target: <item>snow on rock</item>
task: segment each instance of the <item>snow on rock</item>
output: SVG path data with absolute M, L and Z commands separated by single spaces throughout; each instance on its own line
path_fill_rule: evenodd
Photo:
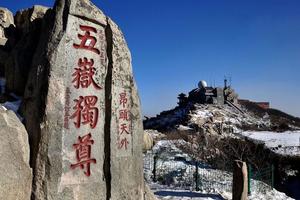
M 286 155 L 300 156 L 300 131 L 288 131 L 280 133 L 276 132 L 264 131 L 245 131 L 240 134 L 251 139 L 257 142 L 261 142 L 265 144 L 266 147 L 279 154 Z
M 147 129 L 172 129 L 176 127 L 176 125 L 179 125 L 186 117 L 190 111 L 190 109 L 193 107 L 190 104 L 185 107 L 177 107 L 173 109 L 168 111 L 164 111 L 155 117 L 149 119 L 145 121 L 144 122 L 144 127 Z
M 166 135 L 156 130 L 151 129 L 147 129 L 143 131 L 150 135 L 152 136 L 150 137 L 152 137 L 154 141 L 156 141 L 160 140 L 166 136 Z
M 8 101 L 2 104 L 1 103 L 2 107 L 4 107 L 8 110 L 12 110 L 14 113 L 15 111 L 15 113 L 20 120 L 21 122 L 23 119 L 18 112 L 19 109 L 22 102 L 22 99 L 18 96 L 12 93 L 9 95 L 13 97 L 17 100 L 13 101 Z
M 199 108 L 196 110 L 192 116 L 198 118 L 206 118 L 213 117 L 213 114 L 209 111 L 211 110 L 204 110 L 200 109 L 204 107 L 204 106 L 198 106 L 200 105 L 196 106 Z M 208 107 L 208 105 L 205 106 L 206 107 Z
M 221 134 L 226 133 L 230 133 L 225 136 L 227 136 L 232 133 L 236 133 L 249 128 L 250 127 L 256 130 L 270 130 L 271 125 L 271 121 L 270 117 L 267 113 L 262 117 L 257 116 L 253 113 L 245 111 L 243 112 L 226 104 L 225 105 L 203 104 L 199 104 L 188 104 L 183 107 L 178 106 L 172 110 L 164 111 L 155 117 L 148 119 L 144 121 L 144 127 L 147 129 L 155 129 L 164 131 L 184 128 L 184 130 L 189 130 L 192 128 L 203 128 L 207 132 L 215 134 L 216 133 Z
M 199 127 L 205 127 L 209 126 L 213 128 L 206 131 L 211 133 L 212 129 L 217 133 L 221 134 L 225 135 L 230 135 L 230 133 L 236 133 L 241 132 L 244 126 L 249 126 L 259 128 L 257 129 L 270 127 L 271 124 L 269 116 L 267 114 L 262 118 L 255 116 L 248 112 L 241 113 L 241 112 L 235 109 L 228 105 L 224 105 L 222 106 L 218 105 L 206 104 L 195 104 L 195 109 L 188 115 L 190 116 L 189 123 L 190 126 L 196 125 Z M 222 131 L 217 131 L 218 129 L 222 129 Z M 223 134 L 223 132 L 227 133 L 228 134 Z
M 177 130 L 182 131 L 192 130 L 193 129 L 187 126 L 179 125 L 177 129 Z

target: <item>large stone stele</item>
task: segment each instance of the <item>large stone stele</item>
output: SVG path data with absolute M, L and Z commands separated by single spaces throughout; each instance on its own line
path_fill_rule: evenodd
M 0 145 L 0 199 L 7 200 L 30 200 L 31 193 L 32 173 L 31 169 L 29 166 L 29 149 L 28 136 L 24 126 L 13 112 L 5 109 L 0 105 L 0 138 L 1 136 Z
M 57 0 L 51 14 L 46 14 L 44 27 L 51 26 L 43 32 L 51 34 L 39 42 L 25 91 L 24 102 L 22 108 L 25 118 L 25 123 L 31 139 L 31 146 L 33 150 L 31 163 L 34 168 L 33 199 L 44 200 L 138 200 L 144 200 L 143 157 L 142 159 L 143 132 L 139 98 L 132 73 L 130 53 L 122 33 L 116 24 L 106 16 L 88 0 Z M 82 71 L 88 69 L 85 73 L 90 75 L 90 83 L 84 74 L 79 75 Z

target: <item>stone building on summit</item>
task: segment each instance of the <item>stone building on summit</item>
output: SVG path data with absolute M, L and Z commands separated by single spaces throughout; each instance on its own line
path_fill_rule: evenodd
M 225 78 L 224 83 L 224 87 L 215 87 L 207 86 L 207 82 L 203 80 L 199 82 L 198 87 L 189 92 L 188 98 L 184 95 L 186 94 L 181 93 L 178 98 L 179 100 L 179 105 L 183 105 L 187 102 L 190 102 L 204 104 L 211 104 L 224 105 L 225 103 L 229 104 L 230 103 L 236 104 L 237 102 L 238 96 L 233 89 L 229 86 L 227 86 L 227 81 Z
M 224 87 L 212 87 L 207 85 L 206 81 L 203 80 L 198 83 L 198 88 L 193 89 L 189 92 L 188 97 L 183 93 L 179 94 L 178 99 L 178 105 L 181 106 L 187 105 L 188 102 L 195 103 L 203 104 L 207 104 L 222 105 L 227 104 L 241 111 L 238 105 L 246 102 L 250 102 L 255 104 L 263 109 L 269 109 L 270 107 L 270 103 L 268 102 L 256 102 L 245 99 L 240 99 L 239 100 L 238 95 L 235 91 L 231 86 L 227 84 L 227 79 L 225 79 L 224 82 Z

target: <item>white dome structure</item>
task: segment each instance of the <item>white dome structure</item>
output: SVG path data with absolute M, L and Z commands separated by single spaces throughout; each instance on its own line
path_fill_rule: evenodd
M 207 86 L 207 82 L 205 80 L 201 80 L 198 84 L 198 86 L 201 90 L 201 88 L 206 88 Z

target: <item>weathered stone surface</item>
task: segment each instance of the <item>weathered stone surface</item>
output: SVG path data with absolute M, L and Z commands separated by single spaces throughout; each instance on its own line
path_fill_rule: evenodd
M 7 37 L 5 35 L 5 28 L 9 27 L 9 26 L 14 24 L 14 20 L 12 12 L 5 8 L 0 7 L 0 46 L 6 45 L 5 44 L 7 40 Z
M 4 8 L 0 7 L 0 26 L 6 28 L 10 26 L 12 24 L 14 24 L 14 20 L 12 12 L 10 11 L 6 8 Z
M 4 66 L 8 55 L 3 46 L 5 45 L 7 41 L 7 37 L 5 33 L 6 32 L 7 32 L 6 30 L 9 26 L 14 24 L 14 20 L 12 12 L 5 8 L 1 8 L 0 6 L 0 77 L 3 77 L 4 75 Z
M 35 199 L 49 200 L 70 199 L 107 199 L 116 200 L 123 199 L 142 200 L 144 196 L 143 163 L 142 158 L 143 132 L 139 100 L 133 79 L 130 54 L 122 33 L 115 24 L 90 2 L 86 0 L 57 0 L 53 10 L 44 16 L 43 31 L 50 34 L 39 40 L 26 87 L 22 110 L 25 116 L 26 127 L 29 133 L 33 151 L 31 163 L 34 168 L 33 194 Z M 89 143 L 84 150 L 90 150 L 89 154 L 79 154 L 78 144 L 85 141 Z M 84 68 L 90 73 L 90 83 L 83 75 L 79 75 Z M 83 155 L 89 158 L 89 164 L 79 157 Z M 86 162 L 81 165 L 75 165 L 82 161 Z M 93 119 L 88 119 L 91 115 Z M 78 121 L 80 116 L 82 121 Z
M 158 199 L 153 193 L 147 184 L 145 184 L 145 189 L 144 200 L 158 200 Z
M 143 131 L 150 135 L 153 141 L 153 143 L 157 143 L 155 142 L 162 140 L 166 137 L 166 135 L 156 130 L 151 129 L 147 129 Z
M 42 19 L 46 13 L 49 8 L 47 7 L 42 6 L 38 5 L 36 5 L 31 8 L 23 10 L 18 11 L 15 16 L 15 24 L 17 28 L 22 30 L 23 33 L 27 33 L 27 32 L 31 31 L 32 27 L 32 22 L 33 22 L 37 19 Z
M 154 144 L 153 138 L 152 137 L 150 133 L 145 131 L 144 130 L 143 143 L 143 150 L 144 152 L 152 149 L 152 148 Z
M 111 92 L 112 96 L 111 113 L 111 128 L 110 132 L 111 148 L 111 186 L 111 199 L 114 200 L 122 199 L 126 200 L 133 199 L 143 199 L 143 188 L 144 190 L 143 177 L 142 155 L 143 135 L 142 118 L 140 108 L 140 103 L 135 83 L 133 77 L 131 65 L 131 56 L 123 35 L 119 28 L 112 20 L 108 19 L 109 29 L 107 30 L 111 30 L 112 40 L 112 46 L 111 59 L 109 55 L 109 69 L 112 64 L 112 77 Z M 125 120 L 121 117 L 121 113 L 127 109 L 129 112 L 129 120 Z M 125 124 L 128 128 L 128 133 L 123 134 L 122 127 Z M 125 93 L 128 98 L 125 105 L 121 103 Z
M 31 169 L 29 166 L 29 149 L 28 136 L 24 126 L 13 112 L 5 109 L 0 105 L 0 134 L 1 138 L 0 143 L 0 199 L 11 200 L 30 200 L 31 193 L 32 173 Z
M 7 59 L 5 63 L 5 73 L 7 84 L 7 91 L 16 93 L 17 94 L 23 96 L 25 87 L 33 58 L 34 53 L 41 37 L 46 33 L 41 29 L 43 17 L 48 8 L 40 6 L 35 6 L 29 9 L 17 12 L 15 19 L 16 27 L 13 31 L 13 36 L 7 41 L 14 40 L 9 46 L 11 50 Z

